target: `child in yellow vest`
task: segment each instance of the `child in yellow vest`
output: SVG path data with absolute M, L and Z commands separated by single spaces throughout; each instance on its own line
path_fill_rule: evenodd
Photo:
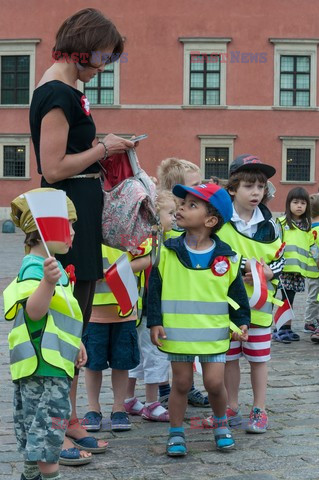
M 82 325 L 82 315 L 78 304 L 73 295 L 68 277 L 61 264 L 55 259 L 54 254 L 66 254 L 70 246 L 61 242 L 46 242 L 51 256 L 47 258 L 47 253 L 24 195 L 21 195 L 11 202 L 13 222 L 26 234 L 25 242 L 27 254 L 24 258 L 17 278 L 4 290 L 5 318 L 15 322 L 9 337 L 11 372 L 14 383 L 14 422 L 19 451 L 24 455 L 25 465 L 21 480 L 60 479 L 59 466 L 60 454 L 70 415 L 70 406 L 69 393 L 71 381 L 74 375 L 74 364 L 80 369 L 86 362 L 86 351 L 81 343 Z M 71 200 L 67 198 L 68 215 L 71 240 L 75 237 L 72 224 L 77 219 L 75 208 Z M 62 283 L 64 290 L 74 314 L 70 315 L 69 307 L 58 281 Z M 91 458 L 81 458 L 77 450 L 79 463 L 89 463 Z M 36 191 L 49 191 L 54 189 L 37 189 Z
M 203 380 L 214 415 L 213 429 L 217 449 L 224 450 L 234 447 L 234 441 L 226 418 L 227 395 L 224 383 L 224 374 L 226 355 L 230 341 L 230 318 L 239 328 L 234 328 L 240 333 L 233 333 L 233 338 L 245 340 L 250 318 L 250 310 L 240 271 L 240 259 L 230 247 L 219 239 L 216 233 L 230 218 L 232 210 L 231 201 L 227 192 L 217 185 L 207 184 L 194 187 L 176 185 L 173 189 L 174 195 L 183 199 L 176 215 L 177 225 L 185 229 L 185 233 L 178 237 L 167 240 L 161 250 L 161 259 L 158 267 L 152 269 L 149 284 L 148 311 L 148 325 L 151 329 L 151 341 L 169 355 L 173 372 L 172 387 L 168 404 L 170 419 L 169 436 L 166 451 L 168 456 L 184 456 L 187 452 L 183 424 L 188 395 L 193 379 L 193 363 L 197 354 L 203 368 Z
M 280 277 L 280 283 L 279 288 L 282 288 L 282 300 L 288 299 L 289 303 L 292 309 L 296 292 L 305 292 L 305 277 L 307 277 L 311 268 L 309 265 L 310 255 L 310 249 L 314 241 L 311 229 L 311 222 L 310 201 L 308 192 L 303 187 L 296 187 L 289 191 L 286 200 L 285 216 L 277 218 L 281 238 L 285 245 L 285 253 L 286 263 Z M 278 342 L 285 343 L 289 343 L 300 340 L 300 336 L 292 330 L 292 320 L 288 320 L 279 330 L 275 329 L 273 333 L 273 339 Z M 318 274 L 318 270 L 315 265 L 314 268 Z
M 131 423 L 124 406 L 128 384 L 128 371 L 136 367 L 139 363 L 139 351 L 136 327 L 137 315 L 137 309 L 135 305 L 127 314 L 123 315 L 116 299 L 103 278 L 97 282 L 93 302 L 92 314 L 88 325 L 83 337 L 83 342 L 86 348 L 88 357 L 85 373 L 85 379 L 89 405 L 89 410 L 83 418 L 83 425 L 89 431 L 99 431 L 102 423 L 102 416 L 99 399 L 104 369 L 112 368 L 111 377 L 114 398 L 111 416 L 111 427 L 113 431 L 123 431 L 131 429 Z M 150 265 L 150 248 L 136 256 L 126 253 L 134 273 L 142 271 Z M 102 256 L 105 270 L 117 260 L 124 253 L 120 250 L 102 245 Z

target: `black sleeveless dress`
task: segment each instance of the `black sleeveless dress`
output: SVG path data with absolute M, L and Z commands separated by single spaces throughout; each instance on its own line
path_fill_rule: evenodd
M 101 248 L 101 221 L 103 198 L 100 179 L 89 178 L 69 179 L 50 184 L 42 176 L 41 187 L 50 187 L 64 190 L 76 207 L 78 219 L 74 225 L 75 235 L 73 245 L 69 252 L 65 255 L 56 255 L 64 267 L 70 264 L 74 264 L 76 279 L 86 281 L 93 281 L 103 277 L 103 272 Z M 41 166 L 40 149 L 41 122 L 44 116 L 54 108 L 62 108 L 69 125 L 66 154 L 80 153 L 91 148 L 96 135 L 95 125 L 89 111 L 89 107 L 86 98 L 82 92 L 60 81 L 55 80 L 45 83 L 34 91 L 30 109 L 30 122 L 31 134 L 36 156 L 38 173 L 42 174 Z M 100 171 L 99 163 L 95 163 L 79 174 L 96 173 Z

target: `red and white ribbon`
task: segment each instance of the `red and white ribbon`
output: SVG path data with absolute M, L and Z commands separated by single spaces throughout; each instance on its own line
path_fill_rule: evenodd
M 249 301 L 250 307 L 256 310 L 260 310 L 265 303 L 266 303 L 268 294 L 267 283 L 262 264 L 253 258 L 250 263 L 251 263 L 251 270 L 253 281 L 253 293 Z

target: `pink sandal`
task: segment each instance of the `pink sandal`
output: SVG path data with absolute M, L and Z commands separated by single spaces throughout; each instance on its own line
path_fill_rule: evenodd
M 142 418 L 146 419 L 146 420 L 162 422 L 169 422 L 169 413 L 166 409 L 162 414 L 158 415 L 154 415 L 152 412 L 159 406 L 163 406 L 158 402 L 155 402 L 150 405 L 146 407 L 145 405 L 142 412 Z
M 143 407 L 139 410 L 137 410 L 133 408 L 134 406 L 138 401 L 139 400 L 135 397 L 134 399 L 129 402 L 125 403 L 124 402 L 125 411 L 131 415 L 142 415 L 142 413 L 144 409 L 144 407 Z

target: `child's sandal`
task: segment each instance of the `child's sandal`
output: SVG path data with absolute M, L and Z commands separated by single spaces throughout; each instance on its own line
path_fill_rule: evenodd
M 166 447 L 166 454 L 169 456 L 185 456 L 187 453 L 187 449 L 185 440 L 185 436 L 183 432 L 171 432 L 169 435 Z
M 233 438 L 232 434 L 228 427 L 215 427 L 213 431 L 217 449 L 220 450 L 228 450 L 234 447 L 235 446 L 235 442 Z

